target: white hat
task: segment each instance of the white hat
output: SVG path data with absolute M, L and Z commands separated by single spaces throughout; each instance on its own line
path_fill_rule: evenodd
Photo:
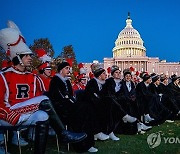
M 32 54 L 32 52 L 27 45 L 26 46 L 25 40 L 16 24 L 14 22 L 10 21 L 8 21 L 8 28 L 3 28 L 5 29 L 0 30 L 0 46 L 5 50 L 7 54 L 10 58 L 11 60 L 15 57 L 21 54 Z

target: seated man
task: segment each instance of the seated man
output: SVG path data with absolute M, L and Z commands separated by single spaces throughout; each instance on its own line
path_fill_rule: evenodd
M 8 24 L 10 28 L 7 28 L 0 30 L 0 46 L 6 51 L 13 63 L 13 66 L 9 68 L 5 71 L 0 74 L 0 83 L 1 87 L 0 96 L 0 125 L 9 126 L 27 125 L 36 124 L 34 153 L 38 153 L 41 154 L 45 153 L 46 142 L 47 138 L 48 126 L 48 121 L 56 132 L 61 141 L 66 142 L 77 142 L 82 140 L 86 137 L 86 133 L 74 133 L 66 131 L 61 121 L 56 114 L 47 96 L 38 96 L 41 92 L 40 84 L 37 76 L 27 71 L 27 67 L 30 67 L 32 63 L 32 57 L 31 59 L 32 52 L 25 43 L 24 37 L 21 34 L 18 27 L 12 22 L 9 22 Z
M 97 149 L 93 147 L 95 144 L 93 136 L 94 135 L 92 129 L 93 131 L 92 118 L 90 108 L 90 106 L 84 101 L 81 102 L 76 100 L 73 95 L 73 91 L 71 83 L 69 79 L 70 69 L 70 64 L 64 61 L 60 63 L 59 62 L 57 72 L 50 82 L 49 92 L 49 96 L 52 101 L 52 103 L 59 117 L 62 119 L 63 123 L 67 124 L 69 128 L 70 128 L 79 132 L 83 131 L 87 134 L 87 138 L 81 142 L 77 144 L 73 144 L 75 151 L 80 152 L 97 152 Z

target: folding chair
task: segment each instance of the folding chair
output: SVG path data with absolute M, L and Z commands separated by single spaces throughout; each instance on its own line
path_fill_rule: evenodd
M 18 126 L 0 126 L 0 133 L 2 133 L 4 137 L 5 149 L 6 154 L 7 154 L 7 149 L 8 135 L 9 134 L 8 131 L 16 131 L 18 140 L 18 144 L 19 152 L 21 154 L 21 150 L 20 139 L 20 133 L 21 131 L 33 126 L 34 128 L 34 125 L 22 125 Z

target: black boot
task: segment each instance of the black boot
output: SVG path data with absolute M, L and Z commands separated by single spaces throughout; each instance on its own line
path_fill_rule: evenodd
M 49 117 L 50 125 L 55 131 L 59 138 L 61 142 L 66 143 L 72 143 L 79 142 L 86 138 L 87 137 L 86 133 L 77 133 L 71 132 L 67 130 L 65 130 L 65 128 L 62 122 L 61 121 L 59 116 L 58 116 L 51 103 L 50 100 L 46 99 L 48 100 L 44 100 L 40 103 L 39 108 L 39 109 L 44 111 L 48 113 Z
M 39 121 L 36 123 L 35 134 L 35 139 L 34 150 L 34 154 L 44 154 L 45 152 L 47 140 L 48 133 L 49 127 L 49 121 L 47 120 L 45 121 Z

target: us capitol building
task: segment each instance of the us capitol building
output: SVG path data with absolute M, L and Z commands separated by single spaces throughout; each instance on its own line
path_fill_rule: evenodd
M 162 60 L 162 61 L 157 57 L 150 57 L 146 56 L 146 49 L 144 45 L 144 42 L 141 37 L 139 33 L 136 29 L 133 28 L 132 24 L 132 20 L 130 17 L 130 13 L 128 13 L 128 17 L 126 21 L 126 25 L 124 29 L 119 33 L 118 37 L 115 42 L 115 46 L 112 50 L 113 54 L 113 58 L 104 58 L 104 69 L 108 70 L 107 69 L 107 68 L 112 66 L 113 65 L 117 65 L 122 70 L 126 69 L 127 68 L 133 67 L 135 71 L 140 71 L 138 72 L 146 71 L 150 73 L 154 72 L 159 74 L 163 73 L 169 76 L 173 74 L 180 75 L 180 63 L 178 62 L 166 62 L 166 60 Z M 89 66 L 92 64 L 88 63 L 85 63 L 85 67 L 87 68 L 87 72 L 90 72 Z

